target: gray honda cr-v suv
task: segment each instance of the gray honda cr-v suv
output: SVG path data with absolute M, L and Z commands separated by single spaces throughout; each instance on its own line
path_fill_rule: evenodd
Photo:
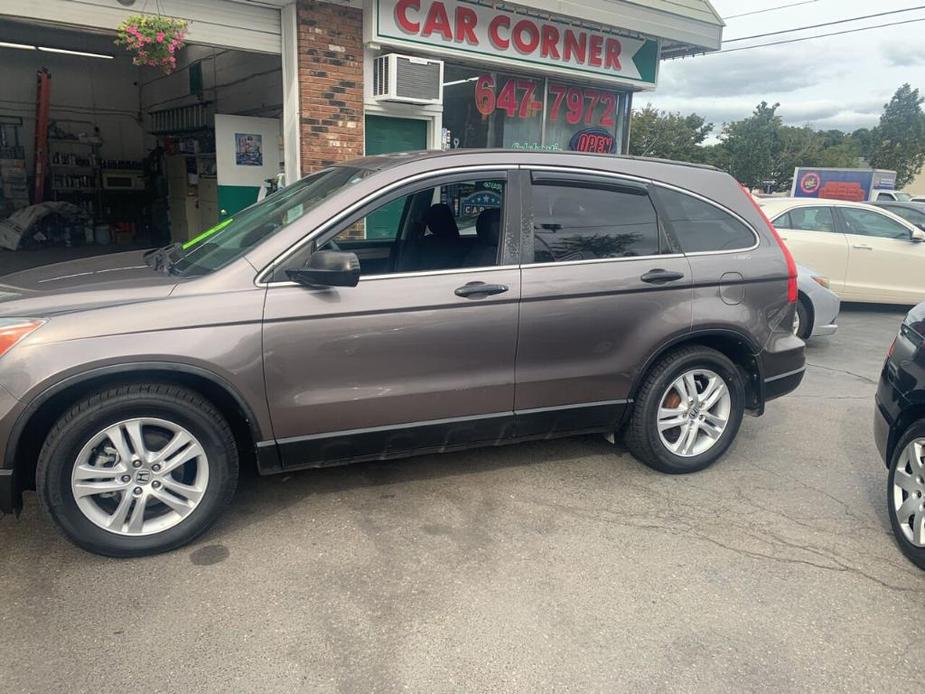
M 764 217 L 733 179 L 715 169 L 664 162 L 588 155 L 481 150 L 393 155 L 359 160 L 318 171 L 184 244 L 148 253 L 123 253 L 7 275 L 0 280 L 0 509 L 18 510 L 23 489 L 35 489 L 44 507 L 68 538 L 90 551 L 122 557 L 177 548 L 203 532 L 233 498 L 240 461 L 253 459 L 262 474 L 592 432 L 622 435 L 634 456 L 664 473 L 702 470 L 723 454 L 736 436 L 744 411 L 760 415 L 767 401 L 795 389 L 804 374 L 803 344 L 791 331 L 797 290 L 795 266 Z

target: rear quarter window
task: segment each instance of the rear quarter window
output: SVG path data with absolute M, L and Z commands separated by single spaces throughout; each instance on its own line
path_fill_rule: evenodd
M 738 250 L 753 247 L 757 240 L 755 233 L 746 225 L 729 213 L 714 205 L 687 194 L 659 187 L 658 196 L 661 206 L 676 242 L 684 253 Z

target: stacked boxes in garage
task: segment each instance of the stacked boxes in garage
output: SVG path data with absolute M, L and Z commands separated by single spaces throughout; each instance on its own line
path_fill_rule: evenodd
M 218 189 L 216 177 L 200 175 L 198 188 L 199 198 L 199 203 L 200 223 L 203 230 L 210 228 L 216 224 L 219 220 L 218 209 Z
M 201 229 L 199 205 L 197 186 L 191 183 L 191 175 L 188 169 L 188 157 L 183 154 L 166 156 L 166 172 L 168 187 L 168 205 L 170 217 L 171 239 L 176 242 L 185 242 L 196 236 Z

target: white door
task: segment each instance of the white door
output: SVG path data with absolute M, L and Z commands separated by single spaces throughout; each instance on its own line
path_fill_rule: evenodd
M 838 211 L 849 247 L 849 259 L 844 296 L 848 300 L 894 303 L 915 304 L 925 300 L 925 244 L 911 240 L 913 228 L 878 211 L 852 207 L 839 207 Z
M 838 233 L 831 206 L 809 206 L 794 208 L 772 220 L 775 226 L 797 262 L 829 278 L 832 290 L 839 294 L 844 289 L 849 255 L 848 243 L 843 233 Z

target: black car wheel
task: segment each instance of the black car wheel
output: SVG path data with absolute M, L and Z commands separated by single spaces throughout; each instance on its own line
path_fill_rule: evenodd
M 904 554 L 919 567 L 925 569 L 925 421 L 919 421 L 910 428 L 901 439 L 894 452 L 888 479 L 888 511 L 892 527 L 896 540 Z
M 114 388 L 83 399 L 64 414 L 48 435 L 38 461 L 37 486 L 43 506 L 62 531 L 78 546 L 99 554 L 122 557 L 144 555 L 170 550 L 192 541 L 212 524 L 234 495 L 238 472 L 238 453 L 230 427 L 214 406 L 196 393 L 173 385 L 141 384 Z
M 745 396 L 742 378 L 736 366 L 721 352 L 702 346 L 678 348 L 662 358 L 648 374 L 638 394 L 626 433 L 626 445 L 635 457 L 654 469 L 671 474 L 681 474 L 699 471 L 709 466 L 722 456 L 734 440 L 743 416 Z

